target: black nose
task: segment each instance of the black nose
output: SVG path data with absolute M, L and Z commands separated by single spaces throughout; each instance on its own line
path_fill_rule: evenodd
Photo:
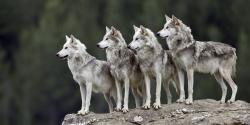
M 128 45 L 127 48 L 130 49 L 131 49 L 130 45 Z
M 57 52 L 56 56 L 59 57 L 59 54 Z
M 95 45 L 100 48 L 100 45 L 99 44 Z
M 160 33 L 155 34 L 158 36 L 160 36 Z

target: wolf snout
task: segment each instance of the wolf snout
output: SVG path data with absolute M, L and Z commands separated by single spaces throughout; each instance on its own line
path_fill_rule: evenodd
M 57 52 L 56 57 L 59 57 L 59 54 Z
M 159 32 L 155 35 L 160 36 L 160 33 Z
M 100 48 L 100 45 L 99 44 L 95 45 L 99 48 Z

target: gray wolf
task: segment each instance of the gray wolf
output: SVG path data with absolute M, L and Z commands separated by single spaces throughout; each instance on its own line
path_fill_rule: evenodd
M 146 87 L 146 97 L 147 95 L 146 101 L 143 107 L 143 108 L 147 109 L 150 108 L 150 97 L 151 99 L 150 90 L 150 79 L 155 77 L 156 81 L 156 97 L 155 104 L 154 102 L 153 106 L 155 109 L 159 109 L 161 106 L 161 99 L 160 101 L 161 93 L 161 86 L 162 82 L 167 95 L 168 103 L 169 105 L 172 101 L 171 100 L 172 96 L 170 91 L 169 88 L 170 83 L 172 82 L 175 87 L 179 85 L 179 81 L 176 67 L 172 60 L 172 55 L 167 51 L 163 49 L 161 45 L 158 41 L 154 34 L 150 29 L 146 28 L 141 25 L 140 28 L 134 26 L 135 34 L 134 32 L 133 41 L 129 44 L 129 48 L 135 51 L 138 57 L 140 66 L 142 70 L 144 76 Z M 178 93 L 179 88 L 177 90 L 178 87 L 176 89 Z
M 81 110 L 78 111 L 78 114 L 80 114 L 84 115 L 88 113 L 90 104 L 91 96 L 92 91 L 97 92 L 103 93 L 106 100 L 109 106 L 109 111 L 112 112 L 113 110 L 113 105 L 111 99 L 112 96 L 116 101 L 116 91 L 114 78 L 112 76 L 110 72 L 110 66 L 107 62 L 98 60 L 94 57 L 89 54 L 86 50 L 86 46 L 77 39 L 72 35 L 70 37 L 66 36 L 66 42 L 63 46 L 62 50 L 61 50 L 56 54 L 59 58 L 63 59 L 67 59 L 68 63 L 68 66 L 72 74 L 75 81 L 79 84 L 80 88 L 82 104 Z
M 178 71 L 179 76 L 180 80 L 180 99 L 176 102 L 183 102 L 185 98 L 184 89 L 184 79 L 182 70 L 186 71 L 188 79 L 188 97 L 186 100 L 186 104 L 192 104 L 193 100 L 193 76 L 194 72 L 209 73 L 213 75 L 221 87 L 222 91 L 222 96 L 220 102 L 225 104 L 225 100 L 227 92 L 227 88 L 224 82 L 225 79 L 232 89 L 232 93 L 231 97 L 228 101 L 229 104 L 235 101 L 237 90 L 237 86 L 231 77 L 235 75 L 236 67 L 236 62 L 237 58 L 236 53 L 236 49 L 226 44 L 220 42 L 206 41 L 195 41 L 191 32 L 191 29 L 187 26 L 180 20 L 174 16 L 171 18 L 165 15 L 166 21 L 163 29 L 158 32 L 158 35 L 166 39 L 168 45 L 173 55 L 175 61 L 179 70 Z
M 104 36 L 102 41 L 96 45 L 100 48 L 106 49 L 106 54 L 107 60 L 111 65 L 111 72 L 114 77 L 116 82 L 117 92 L 117 105 L 116 110 L 121 110 L 121 105 L 122 91 L 121 86 L 123 83 L 124 87 L 124 104 L 122 110 L 124 113 L 128 112 L 128 106 L 129 88 L 131 85 L 132 92 L 134 96 L 136 104 L 136 107 L 139 107 L 141 102 L 140 103 L 140 98 L 144 92 L 143 85 L 144 80 L 139 65 L 138 60 L 135 55 L 134 52 L 127 48 L 127 45 L 122 35 L 119 30 L 118 30 L 112 26 L 111 29 L 107 27 L 106 28 L 106 33 Z

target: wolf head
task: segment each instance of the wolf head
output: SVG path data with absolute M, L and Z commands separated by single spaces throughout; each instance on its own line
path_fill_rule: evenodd
M 135 50 L 140 49 L 146 47 L 153 48 L 158 44 L 159 44 L 154 34 L 150 29 L 146 28 L 145 27 L 141 25 L 140 28 L 139 28 L 135 26 L 134 25 L 134 30 L 135 32 L 133 37 L 133 41 L 130 43 L 128 47 L 131 49 Z
M 107 27 L 106 28 L 106 33 L 103 38 L 103 40 L 98 43 L 97 46 L 100 48 L 104 49 L 108 48 L 123 47 L 127 46 L 127 45 L 122 35 L 119 30 L 118 30 L 114 27 L 112 25 L 111 29 Z
M 62 49 L 56 54 L 56 56 L 62 59 L 68 59 L 74 56 L 74 54 L 82 52 L 85 52 L 86 51 L 86 47 L 83 43 L 79 42 L 81 41 L 79 40 L 72 35 L 69 38 L 66 34 L 66 40 L 65 44 L 64 44 Z
M 172 18 L 171 18 L 166 15 L 165 14 L 166 22 L 163 28 L 163 29 L 158 32 L 157 35 L 164 38 L 168 38 L 168 37 L 178 34 L 178 32 L 185 30 L 183 31 L 191 32 L 191 29 L 184 24 L 183 25 L 182 21 L 177 18 L 173 15 L 172 14 Z

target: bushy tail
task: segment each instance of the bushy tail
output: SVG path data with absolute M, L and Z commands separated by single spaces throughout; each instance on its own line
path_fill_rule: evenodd
M 231 75 L 232 77 L 236 77 L 236 66 L 237 56 L 235 51 L 234 50 L 233 59 L 233 63 L 231 69 L 232 67 L 231 71 Z

